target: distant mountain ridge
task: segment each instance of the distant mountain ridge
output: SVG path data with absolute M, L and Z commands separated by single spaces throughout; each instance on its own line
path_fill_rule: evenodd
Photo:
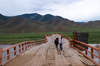
M 76 22 L 79 23 L 86 23 L 84 22 Z
M 48 20 L 57 19 L 62 18 L 64 17 L 59 16 L 55 16 L 50 14 L 42 15 L 41 15 L 37 13 L 30 13 L 32 14 L 28 14 L 16 15 L 16 16 L 26 18 L 32 20 L 41 21 L 39 22 L 44 22 Z M 8 20 L 9 18 L 16 17 L 14 16 L 3 16 L 1 13 L 0 15 L 0 19 L 4 20 Z
M 78 25 L 79 27 L 79 24 L 73 21 L 67 19 L 63 19 L 59 18 L 60 19 L 49 20 L 44 22 L 44 24 L 56 26 L 62 26 L 67 27 L 65 26 L 69 27 L 68 26 L 70 27 L 73 26 L 73 27 Z
M 16 17 L 18 16 L 14 17 L 13 17 L 3 22 L 0 22 L 1 26 L 0 24 L 0 29 L 2 29 L 4 33 L 25 33 L 29 32 L 27 33 L 32 32 L 65 32 L 74 31 L 69 29 L 68 29 L 64 27 L 61 25 L 54 26 L 52 25 L 48 25 L 41 22 L 28 19 L 21 17 Z
M 18 15 L 19 17 L 23 17 L 28 19 L 35 20 L 42 22 L 46 22 L 45 21 L 54 19 L 63 18 L 59 16 L 54 16 L 50 14 L 47 14 L 43 16 L 39 14 L 35 13 L 31 13 L 33 14 L 26 14 Z
M 0 19 L 5 20 L 10 19 L 8 17 L 4 16 L 1 14 L 0 15 Z
M 95 20 L 97 21 L 90 21 L 82 24 L 85 26 L 86 26 L 94 28 L 100 28 L 100 20 Z
M 15 33 L 30 32 L 63 32 L 76 31 L 69 28 L 81 28 L 79 27 L 83 28 L 85 27 L 86 28 L 100 28 L 100 20 L 96 21 L 91 21 L 84 23 L 78 23 L 68 19 L 63 18 L 59 16 L 55 16 L 48 14 L 43 16 L 35 13 L 31 14 L 26 14 L 20 15 L 13 17 L 12 18 L 1 15 L 2 18 L 0 18 L 0 32 L 9 33 Z M 45 21 L 46 22 L 41 22 L 41 21 Z M 8 20 L 5 20 L 6 19 Z

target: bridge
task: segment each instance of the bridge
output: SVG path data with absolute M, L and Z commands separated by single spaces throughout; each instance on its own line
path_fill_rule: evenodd
M 98 58 L 100 60 L 100 46 L 97 47 L 99 48 L 94 47 L 82 42 L 75 40 L 75 36 L 73 40 L 70 37 L 62 35 L 63 34 L 52 34 L 50 35 L 45 35 L 45 38 L 37 41 L 27 41 L 20 43 L 14 45 L 5 49 L 4 50 L 1 46 L 0 49 L 0 65 L 3 66 L 100 66 L 95 60 L 94 62 L 94 56 Z M 61 36 L 65 37 L 62 39 L 64 40 L 63 47 L 63 51 L 60 51 L 60 49 L 56 49 L 54 43 L 55 38 L 60 38 Z M 99 53 L 99 55 L 97 55 L 92 51 L 95 50 Z M 5 59 L 6 58 L 8 59 L 4 62 L 1 60 Z M 5 51 L 6 53 L 6 54 L 4 57 L 3 54 Z M 89 54 L 86 53 L 90 53 L 91 55 L 91 57 L 87 55 Z M 88 47 L 92 50 L 87 50 L 87 48 Z M 10 49 L 13 49 L 13 51 L 10 51 Z M 85 48 L 82 47 L 84 44 Z M 83 50 L 86 52 L 81 51 Z M 13 56 L 10 55 L 13 54 Z

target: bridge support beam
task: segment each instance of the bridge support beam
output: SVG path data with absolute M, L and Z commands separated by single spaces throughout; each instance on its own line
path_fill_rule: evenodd
M 73 32 L 73 47 L 75 47 L 75 41 L 74 40 L 76 40 L 76 36 L 75 32 Z
M 14 47 L 14 52 L 15 50 L 14 55 L 15 57 L 16 55 L 16 47 Z
M 0 66 L 2 65 L 2 47 L 0 47 Z
M 75 32 L 73 32 L 73 38 L 75 41 L 77 37 L 76 36 Z
M 99 57 L 99 64 L 100 62 L 100 45 L 98 45 L 98 49 Z

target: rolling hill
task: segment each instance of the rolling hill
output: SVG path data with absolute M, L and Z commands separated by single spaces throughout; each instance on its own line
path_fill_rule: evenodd
M 45 22 L 45 21 L 54 19 L 63 18 L 60 16 L 55 16 L 50 14 L 42 15 L 41 15 L 37 13 L 30 13 L 32 14 L 27 14 L 17 15 L 15 16 L 26 18 L 32 20 L 40 21 L 41 22 Z M 9 17 L 11 16 L 6 16 L 10 18 L 13 17 L 16 17 L 14 16 Z
M 84 26 L 86 26 L 94 28 L 100 28 L 100 20 L 95 20 L 97 21 L 90 21 L 86 23 L 83 23 Z
M 0 26 L 4 25 L 8 22 L 5 22 L 5 20 L 0 19 Z
M 21 17 L 33 20 L 38 20 L 43 16 L 36 13 L 31 13 L 33 14 L 25 14 L 19 15 L 17 16 Z
M 39 21 L 44 22 L 48 20 L 50 20 L 62 18 L 63 17 L 58 16 L 54 16 L 50 14 L 47 14 L 43 16 L 39 19 Z
M 91 21 L 84 23 L 78 23 L 68 19 L 65 19 L 59 16 L 54 16 L 50 14 L 47 14 L 43 16 L 39 14 L 35 13 L 31 14 L 25 14 L 16 16 L 8 19 L 8 17 L 6 17 L 0 14 L 0 32 L 9 33 L 21 33 L 26 32 L 24 33 L 29 32 L 27 33 L 32 32 L 65 32 L 76 31 L 69 28 L 100 28 L 100 20 L 95 21 Z
M 61 32 L 70 31 L 74 31 L 69 29 L 68 29 L 62 26 L 56 26 L 43 24 L 42 22 L 30 20 L 25 18 L 19 17 L 15 16 L 17 17 L 13 17 L 5 21 L 4 20 L 5 24 L 1 25 L 0 28 L 0 29 L 4 30 L 5 33 L 21 33 L 26 32 L 24 33 L 29 32 Z
M 49 25 L 58 26 L 69 27 L 73 27 L 82 26 L 82 25 L 75 22 L 67 19 L 59 18 L 60 19 L 56 19 L 45 21 L 44 24 Z

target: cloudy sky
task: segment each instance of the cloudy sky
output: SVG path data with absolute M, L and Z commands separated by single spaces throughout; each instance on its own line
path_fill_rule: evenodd
M 100 0 L 0 0 L 0 13 L 7 16 L 13 16 L 22 14 L 27 13 L 38 13 L 42 15 L 49 14 L 56 15 L 54 16 L 58 15 L 71 20 L 78 22 L 85 22 L 89 21 L 100 20 Z

